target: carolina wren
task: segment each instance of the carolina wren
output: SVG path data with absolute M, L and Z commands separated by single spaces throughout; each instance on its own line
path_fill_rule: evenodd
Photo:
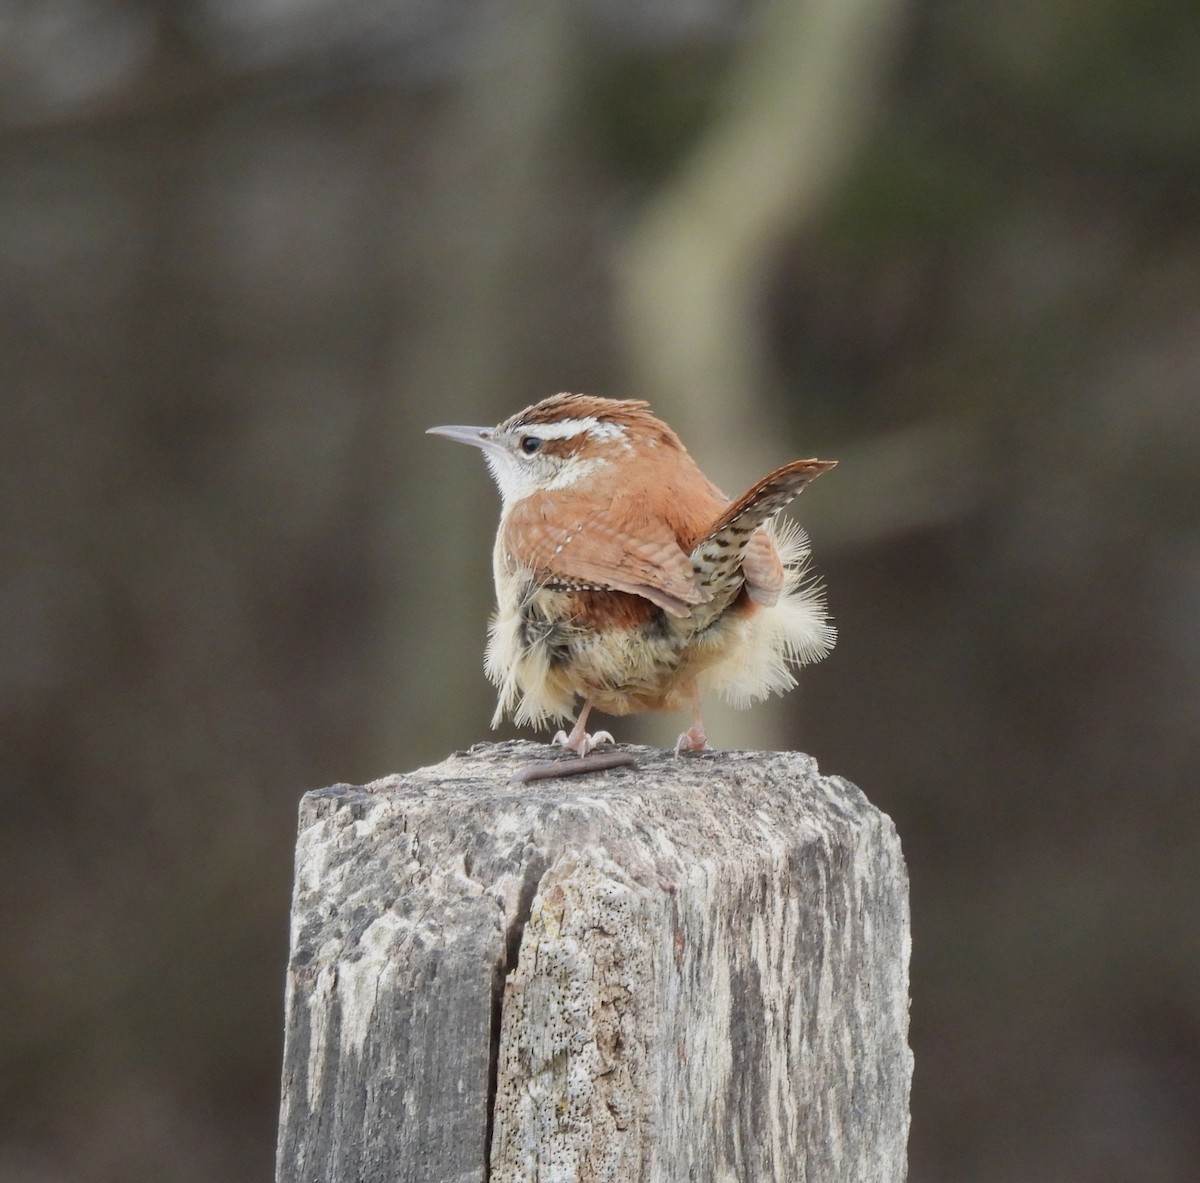
M 835 644 L 821 589 L 805 576 L 809 546 L 803 530 L 775 525 L 775 514 L 836 461 L 797 460 L 768 474 L 731 502 L 704 476 L 672 429 L 652 414 L 646 402 L 561 393 L 537 403 L 493 427 L 441 426 L 429 431 L 481 448 L 502 496 L 501 518 L 492 558 L 498 606 L 491 621 L 485 669 L 500 695 L 492 726 L 510 714 L 519 725 L 571 719 L 577 697 L 583 702 L 570 734 L 560 731 L 554 739 L 582 755 L 612 738 L 606 731 L 589 736 L 584 728 L 591 708 L 613 715 L 691 707 L 693 724 L 677 741 L 676 753 L 708 747 L 699 704 L 705 691 L 716 691 L 739 707 L 796 685 L 791 667 L 820 660 Z

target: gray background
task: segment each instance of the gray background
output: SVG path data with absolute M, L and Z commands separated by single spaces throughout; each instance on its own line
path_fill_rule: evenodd
M 13 1183 L 204 1182 L 268 1177 L 273 1156 L 292 842 L 300 792 L 428 763 L 486 736 L 493 695 L 481 672 L 497 502 L 478 455 L 421 434 L 432 423 L 490 423 L 555 390 L 649 397 L 731 494 L 785 460 L 819 454 L 842 462 L 799 500 L 842 639 L 777 707 L 709 717 L 718 745 L 799 747 L 857 783 L 897 821 L 913 876 L 914 1183 L 1182 1183 L 1200 1176 L 1200 169 L 1200 9 L 1185 0 L 980 3 L 493 2 L 47 0 L 0 5 L 0 721 L 4 802 L 0 835 L 0 1177 Z M 618 737 L 667 744 L 687 720 L 616 721 Z

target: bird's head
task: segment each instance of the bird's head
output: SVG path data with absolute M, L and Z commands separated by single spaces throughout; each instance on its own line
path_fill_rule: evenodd
M 613 400 L 577 394 L 559 394 L 538 402 L 493 427 L 441 426 L 428 429 L 429 433 L 479 447 L 500 490 L 505 507 L 535 493 L 568 489 L 622 462 L 636 461 L 639 452 L 663 447 L 683 449 L 673 431 L 650 413 L 647 403 L 634 400 Z

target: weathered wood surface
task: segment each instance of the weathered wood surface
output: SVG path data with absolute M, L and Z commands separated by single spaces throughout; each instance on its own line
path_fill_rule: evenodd
M 905 1177 L 911 1055 L 907 1046 L 909 929 L 906 873 L 894 827 L 849 782 L 820 775 L 809 756 L 725 751 L 674 758 L 637 748 L 638 767 L 513 787 L 510 772 L 549 753 L 539 744 L 478 745 L 436 766 L 359 787 L 341 785 L 307 794 L 300 809 L 277 1178 L 280 1183 L 691 1183 L 893 1183 Z

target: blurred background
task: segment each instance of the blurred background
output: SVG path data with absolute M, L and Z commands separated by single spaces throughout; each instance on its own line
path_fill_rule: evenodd
M 798 455 L 842 461 L 798 502 L 842 637 L 835 652 L 778 705 L 709 717 L 719 746 L 797 746 L 856 783 L 896 820 L 910 863 L 914 919 L 912 1180 L 916 1183 L 1169 1183 L 1200 1178 L 1200 10 L 1192 1 L 680 0 L 457 0 L 13 0 L 0 6 L 0 690 L 4 801 L 0 837 L 0 1178 L 7 1183 L 198 1183 L 271 1177 L 295 809 L 303 790 L 428 764 L 487 735 L 493 695 L 481 672 L 497 501 L 479 456 L 422 434 L 433 423 L 490 423 L 560 389 L 649 399 L 730 493 Z M 620 721 L 620 738 L 669 743 L 686 719 Z

